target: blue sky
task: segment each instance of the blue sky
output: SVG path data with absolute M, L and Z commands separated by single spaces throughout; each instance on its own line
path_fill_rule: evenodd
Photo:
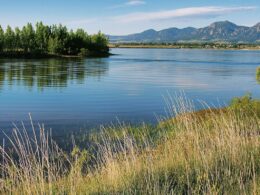
M 241 25 L 252 26 L 260 21 L 260 0 L 94 0 L 29 0 L 0 0 L 0 24 L 4 27 L 9 24 L 14 27 L 23 25 L 28 22 L 42 21 L 47 24 L 54 24 L 61 23 L 71 28 L 83 28 L 90 33 L 94 33 L 100 30 L 107 34 L 119 35 L 128 34 L 141 31 L 152 28 L 158 30 L 171 27 L 178 27 L 180 28 L 189 26 L 198 27 L 204 27 L 215 21 L 228 20 Z

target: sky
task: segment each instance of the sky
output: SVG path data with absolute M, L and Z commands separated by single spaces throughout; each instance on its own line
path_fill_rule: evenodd
M 194 27 L 204 27 L 216 21 L 221 21 L 228 20 L 239 25 L 253 26 L 260 21 L 260 0 L 93 0 L 5 0 L 0 0 L 0 25 L 6 28 L 7 24 L 13 27 L 20 27 L 29 22 L 34 23 L 41 21 L 48 25 L 61 23 L 72 29 L 83 28 L 90 34 L 100 31 L 107 34 L 114 35 L 123 35 L 140 32 L 149 29 L 159 30 L 172 27 L 182 28 L 191 26 Z

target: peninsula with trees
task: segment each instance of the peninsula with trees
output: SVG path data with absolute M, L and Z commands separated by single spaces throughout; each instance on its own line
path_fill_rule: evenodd
M 22 27 L 21 29 L 17 27 L 13 29 L 9 26 L 4 30 L 0 25 L 0 58 L 17 58 L 21 57 L 30 58 L 58 57 L 104 57 L 109 55 L 108 39 L 105 35 L 100 32 L 96 34 L 92 35 L 87 34 L 83 29 L 78 29 L 74 31 L 69 29 L 65 26 L 61 25 L 53 25 L 51 26 L 45 25 L 41 22 L 37 22 L 35 27 L 30 23 Z

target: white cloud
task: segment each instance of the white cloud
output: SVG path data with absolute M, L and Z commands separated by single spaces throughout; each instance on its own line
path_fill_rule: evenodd
M 122 15 L 99 16 L 92 18 L 79 18 L 74 20 L 68 21 L 64 21 L 63 24 L 67 24 L 69 28 L 84 28 L 90 33 L 95 33 L 99 30 L 107 34 L 112 34 L 123 35 L 130 34 L 138 32 L 151 28 L 158 30 L 167 28 L 172 27 L 176 27 L 183 28 L 188 26 L 199 27 L 205 26 L 213 22 L 220 20 L 229 20 L 236 23 L 240 25 L 244 25 L 249 26 L 259 21 L 252 21 L 247 18 L 247 14 L 258 13 L 258 7 L 251 6 L 241 7 L 228 7 L 204 6 L 202 7 L 188 7 L 180 9 L 175 9 L 159 11 L 149 12 L 140 12 L 138 13 L 134 12 Z M 239 19 L 234 18 L 239 13 Z M 243 20 L 240 19 L 242 16 Z
M 138 5 L 142 5 L 146 4 L 146 2 L 142 0 L 130 0 L 124 5 L 134 6 Z
M 157 20 L 162 20 L 178 18 L 192 17 L 207 16 L 217 16 L 236 12 L 247 11 L 255 10 L 257 8 L 252 6 L 238 7 L 221 7 L 211 6 L 207 6 L 205 7 L 191 7 L 179 9 L 151 12 L 146 12 L 132 13 L 130 14 L 113 17 L 114 22 L 121 23 L 141 22 Z
M 127 2 L 122 4 L 116 5 L 109 7 L 109 9 L 113 9 L 126 7 L 135 6 L 144 5 L 147 3 L 143 0 L 128 0 Z

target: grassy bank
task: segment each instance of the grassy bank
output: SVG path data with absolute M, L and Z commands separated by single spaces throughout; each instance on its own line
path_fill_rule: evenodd
M 1 166 L 0 193 L 13 194 L 117 194 L 121 193 L 128 194 L 165 194 L 169 193 L 176 194 L 256 194 L 260 193 L 260 119 L 260 101 L 252 100 L 249 95 L 242 98 L 235 98 L 229 107 L 221 109 L 210 109 L 194 112 L 192 104 L 183 98 L 177 101 L 174 107 L 170 107 L 171 111 L 178 116 L 171 119 L 161 121 L 155 128 L 145 125 L 134 128 L 130 126 L 122 125 L 105 129 L 101 133 L 89 135 L 89 139 L 94 143 L 86 150 L 81 150 L 77 147 L 69 154 L 63 153 L 41 126 L 39 135 L 35 134 L 35 138 L 29 139 L 25 130 L 14 129 L 12 141 L 14 146 L 11 154 L 1 147 Z
M 256 79 L 259 84 L 260 84 L 260 65 L 258 68 L 257 66 L 256 73 Z

